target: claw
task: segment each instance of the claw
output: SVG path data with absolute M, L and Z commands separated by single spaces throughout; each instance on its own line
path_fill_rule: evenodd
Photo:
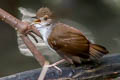
M 59 67 L 55 66 L 61 63 L 66 61 L 64 60 L 66 59 L 62 59 L 62 60 L 56 62 L 50 65 L 47 65 L 47 67 L 53 67 L 59 71 L 60 73 L 61 75 L 62 73 L 62 71 Z
M 53 67 L 59 71 L 61 75 L 62 73 L 62 71 L 59 67 L 55 66 L 65 61 L 65 59 L 61 59 L 63 60 L 57 61 L 57 62 L 50 65 L 49 66 L 49 62 L 47 61 L 45 61 L 45 63 L 42 69 L 40 76 L 39 76 L 38 80 L 43 80 L 44 79 L 47 72 L 48 68 Z
M 59 74 L 62 74 L 62 70 L 58 67 L 56 65 L 52 64 L 53 65 L 48 65 L 46 66 L 50 68 L 53 67 L 61 73 Z

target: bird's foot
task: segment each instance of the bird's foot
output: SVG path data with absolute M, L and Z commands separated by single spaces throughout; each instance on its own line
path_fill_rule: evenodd
M 57 65 L 64 62 L 66 60 L 64 59 L 61 60 L 56 62 L 50 65 L 47 65 L 47 67 L 50 67 L 48 68 L 53 67 L 56 69 L 61 73 L 59 74 L 62 74 L 62 70 L 58 67 L 55 65 Z
M 38 79 L 39 80 L 43 80 L 44 79 L 47 72 L 48 68 L 54 67 L 56 69 L 60 72 L 61 75 L 62 73 L 62 71 L 59 67 L 55 66 L 65 61 L 65 59 L 63 59 L 61 60 L 56 62 L 50 65 L 48 61 L 46 61 L 43 67 L 40 75 Z

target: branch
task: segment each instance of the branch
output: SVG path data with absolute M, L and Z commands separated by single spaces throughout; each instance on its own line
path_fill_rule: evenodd
M 102 80 L 109 80 L 108 78 L 114 78 L 120 76 L 119 73 L 120 75 L 120 56 L 119 52 L 118 54 L 113 54 L 115 53 L 104 56 L 100 61 L 102 63 L 97 67 L 91 68 L 93 69 L 88 69 L 88 67 L 84 67 L 82 63 L 81 67 L 72 69 L 70 67 L 62 68 L 61 67 L 62 71 L 62 72 L 61 76 L 58 71 L 54 69 L 49 69 L 45 78 L 45 80 L 99 80 L 97 79 Z M 39 75 L 41 71 L 40 69 L 34 69 L 36 70 L 31 70 L 15 74 L 1 78 L 0 79 L 1 80 L 20 80 L 18 79 L 23 80 L 37 80 Z M 87 64 L 86 66 L 91 66 L 89 65 Z M 116 79 L 114 80 L 118 80 L 120 79 Z M 90 65 L 92 66 L 94 65 Z M 109 79 L 111 80 L 113 79 Z
M 42 57 L 42 55 L 37 49 L 33 43 L 32 43 L 28 37 L 29 36 L 27 36 L 24 34 L 25 32 L 26 31 L 30 28 L 32 28 L 33 32 L 35 32 L 39 37 L 40 35 L 40 33 L 36 30 L 34 26 L 31 26 L 27 23 L 22 22 L 18 19 L 8 13 L 2 9 L 0 7 L 0 19 L 5 22 L 9 24 L 10 25 L 12 25 L 10 26 L 16 29 L 22 34 L 21 37 L 26 45 L 30 50 L 33 54 L 38 62 L 39 62 L 41 66 L 43 66 L 45 61 L 46 61 L 44 57 L 43 55 Z

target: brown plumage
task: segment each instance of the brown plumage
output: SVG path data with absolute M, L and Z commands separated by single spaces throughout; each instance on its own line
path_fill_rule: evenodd
M 42 39 L 47 43 L 48 43 L 48 47 L 49 46 L 54 50 L 62 57 L 66 59 L 66 60 L 72 64 L 75 63 L 80 63 L 82 59 L 83 60 L 88 60 L 86 61 L 93 60 L 98 60 L 104 55 L 108 53 L 108 50 L 104 47 L 100 45 L 94 44 L 93 44 L 80 32 L 81 31 L 77 29 L 68 25 L 62 23 L 54 22 L 52 18 L 49 17 L 52 16 L 52 12 L 47 8 L 42 8 L 38 10 L 37 14 L 37 18 L 40 19 L 41 19 L 39 23 L 37 24 L 39 25 L 35 25 L 41 33 L 42 34 L 44 34 L 41 36 L 45 38 Z M 46 32 L 48 33 L 42 32 L 45 30 L 47 30 L 45 29 L 49 30 Z M 44 36 L 48 35 L 48 37 L 46 37 Z M 48 29 L 47 29 L 48 28 L 46 27 L 51 27 Z M 47 42 L 45 39 L 47 38 Z M 41 18 L 42 16 L 42 20 Z M 41 27 L 43 28 L 40 28 Z
M 49 8 L 45 7 L 44 7 L 42 8 L 41 8 L 37 11 L 36 16 L 38 18 L 44 17 L 46 15 L 50 17 L 51 17 L 53 13 L 51 12 Z
M 73 62 L 68 61 L 71 63 L 75 62 L 74 61 L 78 63 L 80 63 L 80 57 L 82 60 L 86 60 L 97 59 L 97 60 L 105 54 L 109 52 L 102 46 L 95 44 L 91 44 L 93 43 L 89 42 L 87 38 L 77 29 L 61 23 L 57 23 L 53 29 L 49 37 L 48 38 L 48 42 L 51 47 L 60 55 L 66 59 L 66 58 L 70 58 Z

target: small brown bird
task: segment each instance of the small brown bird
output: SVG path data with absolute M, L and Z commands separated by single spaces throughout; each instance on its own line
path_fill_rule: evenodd
M 51 9 L 45 8 L 40 8 L 37 13 L 36 15 L 37 19 L 37 21 L 36 19 L 34 23 L 33 21 L 33 24 L 39 31 L 40 32 L 43 39 L 43 40 L 51 50 L 59 54 L 59 55 L 70 63 L 73 64 L 75 63 L 80 64 L 82 60 L 83 61 L 98 60 L 104 55 L 108 53 L 108 50 L 104 47 L 100 45 L 96 44 L 92 44 L 80 31 L 80 30 L 65 24 L 55 21 L 52 17 L 53 16 L 51 11 L 49 10 Z

